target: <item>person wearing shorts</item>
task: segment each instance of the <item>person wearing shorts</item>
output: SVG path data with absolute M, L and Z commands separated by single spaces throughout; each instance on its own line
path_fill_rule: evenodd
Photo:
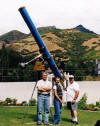
M 77 82 L 74 81 L 74 77 L 75 76 L 71 75 L 69 77 L 69 84 L 67 88 L 67 96 L 66 94 L 67 102 L 67 107 L 71 112 L 72 119 L 71 122 L 76 125 L 77 123 L 78 125 L 77 117 L 77 113 L 78 103 L 79 89 L 79 84 L 78 86 Z

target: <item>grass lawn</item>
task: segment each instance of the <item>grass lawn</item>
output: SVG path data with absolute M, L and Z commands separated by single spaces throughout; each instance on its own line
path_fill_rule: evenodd
M 24 115 L 25 109 L 25 107 L 0 107 L 0 126 L 22 126 L 22 119 Z M 78 110 L 78 115 L 79 125 L 77 126 L 94 126 L 94 125 L 98 119 L 99 121 L 100 119 L 100 112 L 96 112 L 82 111 Z M 36 117 L 37 119 L 36 114 L 37 110 L 36 107 L 29 107 L 27 115 L 24 122 L 25 122 L 23 126 L 37 126 L 36 123 Z M 70 123 L 71 115 L 70 117 L 70 112 L 67 110 L 63 108 L 62 111 L 61 125 L 59 126 L 74 126 Z M 50 123 L 52 123 L 51 113 L 50 116 Z M 53 112 L 53 107 L 52 110 Z

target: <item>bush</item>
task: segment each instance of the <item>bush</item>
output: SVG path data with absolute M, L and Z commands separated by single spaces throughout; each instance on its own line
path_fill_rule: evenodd
M 78 108 L 81 109 L 85 109 L 87 99 L 87 95 L 85 94 L 84 94 L 78 103 Z
M 12 105 L 16 105 L 17 99 L 12 99 Z
M 29 106 L 36 106 L 36 100 L 35 99 L 31 99 L 30 101 L 29 99 Z
M 100 109 L 100 101 L 96 102 L 96 107 L 99 107 Z
M 0 100 L 0 106 L 6 106 L 7 104 L 7 102 L 5 101 Z
M 27 104 L 28 106 L 27 101 L 22 101 L 21 105 L 23 106 L 27 106 Z
M 6 98 L 5 101 L 7 104 L 7 105 L 11 105 L 12 101 L 12 99 L 10 98 Z
M 96 107 L 95 106 L 94 104 L 89 104 L 88 106 L 92 108 Z

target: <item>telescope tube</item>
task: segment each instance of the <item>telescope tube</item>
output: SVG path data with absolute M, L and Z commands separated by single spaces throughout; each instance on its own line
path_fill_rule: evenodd
M 45 58 L 49 65 L 51 69 L 55 76 L 60 78 L 63 79 L 61 74 L 58 69 L 55 63 L 55 62 L 52 57 L 45 45 L 39 33 L 36 28 L 29 15 L 25 7 L 21 7 L 20 9 L 19 7 L 19 10 L 23 18 L 31 32 L 37 43 L 39 47 L 40 51 L 40 54 L 42 52 L 44 56 L 45 54 Z

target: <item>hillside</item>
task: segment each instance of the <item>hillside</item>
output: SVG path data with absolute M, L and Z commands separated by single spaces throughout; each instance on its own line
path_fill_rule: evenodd
M 97 73 L 95 71 L 95 61 L 96 59 L 100 60 L 100 36 L 94 33 L 90 33 L 90 30 L 86 32 L 84 32 L 78 29 L 72 28 L 74 29 L 58 29 L 53 26 L 54 27 L 49 26 L 51 27 L 44 27 L 40 28 L 40 34 L 46 46 L 50 52 L 54 59 L 59 69 L 62 69 L 66 71 L 66 72 L 74 75 L 76 80 L 89 80 L 89 78 L 92 80 L 97 80 L 96 77 Z M 34 66 L 34 62 L 29 64 L 25 69 L 21 68 L 19 64 L 21 62 L 25 62 L 29 61 L 37 55 L 39 54 L 39 49 L 36 42 L 35 41 L 31 34 L 20 36 L 22 35 L 18 32 L 18 36 L 17 36 L 15 31 L 15 34 L 11 34 L 12 36 L 9 40 L 9 33 L 5 34 L 6 36 L 2 35 L 4 37 L 0 43 L 0 48 L 2 48 L 0 51 L 0 55 L 1 59 L 0 62 L 0 66 L 1 70 L 9 70 L 7 71 L 3 71 L 2 75 L 2 71 L 0 73 L 1 75 L 0 81 L 36 81 L 36 71 L 33 70 Z M 3 39 L 5 38 L 10 41 L 9 42 L 9 43 L 2 41 L 6 39 Z M 48 64 L 45 63 L 46 70 L 48 68 Z M 3 43 L 4 44 L 6 45 L 2 47 Z M 5 77 L 7 76 L 8 78 Z
M 76 60 L 78 55 L 78 57 L 79 59 L 84 60 L 93 60 L 96 58 L 100 59 L 99 51 L 100 49 L 100 36 L 95 34 L 93 33 L 95 32 L 90 33 L 90 30 L 86 29 L 88 31 L 86 32 L 84 32 L 80 30 L 75 28 L 71 29 L 56 29 L 56 27 L 52 26 L 47 26 L 49 27 L 44 27 L 38 28 L 39 31 L 44 42 L 48 49 L 56 58 L 57 60 L 57 57 L 61 59 L 62 60 Z M 31 35 L 31 34 L 29 35 L 23 34 L 19 32 L 13 32 L 15 31 L 8 33 L 4 35 L 3 36 L 4 37 L 3 40 L 5 38 L 12 44 L 7 44 L 7 48 L 8 47 L 16 51 L 21 52 L 22 55 L 27 55 L 35 53 L 39 53 L 39 49 L 34 39 Z M 13 35 L 10 33 L 13 33 L 14 41 L 12 38 L 10 42 L 10 34 Z M 83 26 L 80 26 L 80 27 L 85 29 Z M 2 38 L 2 35 L 1 37 Z
M 26 38 L 28 35 L 16 30 L 12 30 L 14 31 L 11 31 L 7 33 L 0 36 L 0 41 L 2 41 L 8 44 L 19 40 L 22 39 Z

